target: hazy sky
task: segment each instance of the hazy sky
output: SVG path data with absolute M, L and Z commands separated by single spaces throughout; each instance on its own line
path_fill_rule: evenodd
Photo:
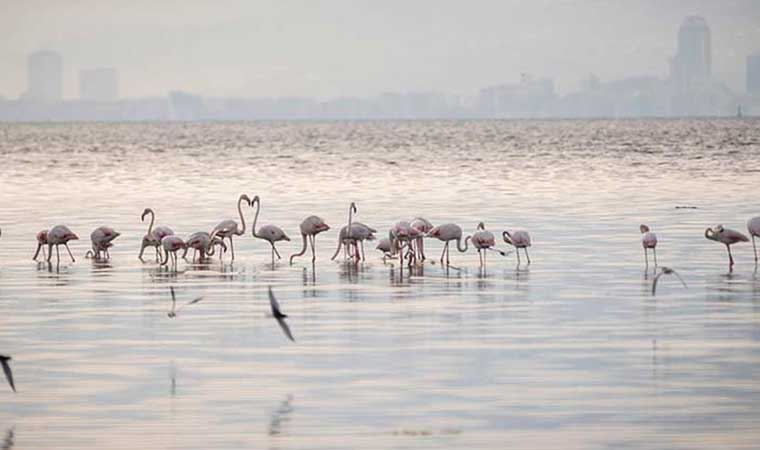
M 79 69 L 113 65 L 120 70 L 120 89 L 123 97 L 165 95 L 168 90 L 181 89 L 206 95 L 233 96 L 273 96 L 306 95 L 324 98 L 344 95 L 367 96 L 389 91 L 433 90 L 472 95 L 482 86 L 518 80 L 521 72 L 553 78 L 560 92 L 575 89 L 579 80 L 593 72 L 604 80 L 647 74 L 666 76 L 669 58 L 675 51 L 677 29 L 686 14 L 698 13 L 705 17 L 712 30 L 713 73 L 734 88 L 744 90 L 745 55 L 760 49 L 760 0 L 545 0 L 453 1 L 431 0 L 241 1 L 95 0 L 0 0 L 0 96 L 15 98 L 26 89 L 26 54 L 39 49 L 53 49 L 63 54 L 65 70 L 64 96 L 77 97 Z

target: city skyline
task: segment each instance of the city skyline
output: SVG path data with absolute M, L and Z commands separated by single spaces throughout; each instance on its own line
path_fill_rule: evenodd
M 323 99 L 342 97 L 371 97 L 386 92 L 430 91 L 472 96 L 484 87 L 518 79 L 522 72 L 553 79 L 558 94 L 573 92 L 591 73 L 605 81 L 644 75 L 666 77 L 670 70 L 668 62 L 678 50 L 672 33 L 687 15 L 697 13 L 705 17 L 711 28 L 713 43 L 713 75 L 739 93 L 746 84 L 744 63 L 760 41 L 760 7 L 749 1 L 708 2 L 704 1 L 669 2 L 665 6 L 651 1 L 612 5 L 591 1 L 538 2 L 478 2 L 468 9 L 457 4 L 421 2 L 409 6 L 399 3 L 329 2 L 321 9 L 295 2 L 226 3 L 226 9 L 195 2 L 183 3 L 183 19 L 172 14 L 172 2 L 151 9 L 139 8 L 88 8 L 93 3 L 85 1 L 70 5 L 11 4 L 0 22 L 8 36 L 0 45 L 0 60 L 7 74 L 0 83 L 0 97 L 15 98 L 25 90 L 25 58 L 31 52 L 49 48 L 65 56 L 63 98 L 77 98 L 79 69 L 114 66 L 120 72 L 120 93 L 123 98 L 159 97 L 175 89 L 212 97 L 279 97 L 302 96 Z M 85 16 L 89 18 L 88 27 L 81 26 Z

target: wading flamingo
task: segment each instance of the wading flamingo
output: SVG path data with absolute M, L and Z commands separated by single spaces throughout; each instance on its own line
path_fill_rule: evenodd
M 412 227 L 407 221 L 399 221 L 389 230 L 389 237 L 391 244 L 392 254 L 399 253 L 399 264 L 403 266 L 404 254 L 404 249 L 409 249 L 409 264 L 411 265 L 416 257 L 416 255 L 412 248 L 414 241 L 421 236 L 420 232 Z
M 101 253 L 103 253 L 103 257 L 110 260 L 110 256 L 108 249 L 113 246 L 112 241 L 121 235 L 112 228 L 103 226 L 97 228 L 91 233 L 92 251 L 86 254 L 97 259 L 101 258 Z
M 445 259 L 446 265 L 450 265 L 449 252 L 449 246 L 451 241 L 456 241 L 457 250 L 461 252 L 466 252 L 468 249 L 468 242 L 471 238 L 471 236 L 467 236 L 464 240 L 464 247 L 461 247 L 462 233 L 462 229 L 458 225 L 451 223 L 435 226 L 428 234 L 428 236 L 436 238 L 441 241 L 445 242 L 440 261 L 442 265 Z
M 256 225 L 261 207 L 261 202 L 259 197 L 257 194 L 251 203 L 251 206 L 256 205 L 256 211 L 252 227 L 252 234 L 254 237 L 268 241 L 271 247 L 272 253 L 272 266 L 275 262 L 275 254 L 278 260 L 281 258 L 275 247 L 275 243 L 279 241 L 290 241 L 290 239 L 281 228 L 274 225 L 265 225 L 256 230 Z
M 724 228 L 722 225 L 718 225 L 713 228 L 707 228 L 705 231 L 705 236 L 707 239 L 722 243 L 726 246 L 729 258 L 729 271 L 731 271 L 734 264 L 730 248 L 730 245 L 740 242 L 746 242 L 750 240 L 742 233 L 738 231 Z
M 758 256 L 755 241 L 755 237 L 760 237 L 760 216 L 758 216 L 749 220 L 747 224 L 748 231 L 752 239 L 754 255 L 755 261 L 757 265 L 758 260 Z
M 517 261 L 519 266 L 520 262 L 519 250 L 521 247 L 524 251 L 529 265 L 531 263 L 527 248 L 531 246 L 531 240 L 528 231 L 515 231 L 511 233 L 508 231 L 504 231 L 502 234 L 504 242 L 514 247 L 517 255 Z
M 37 233 L 36 237 L 37 243 L 37 248 L 32 260 L 36 261 L 41 250 L 43 254 L 43 259 L 47 259 L 45 255 L 45 250 L 44 246 L 48 244 L 47 240 L 48 230 L 42 230 Z
M 219 236 L 222 240 L 227 237 L 229 240 L 229 246 L 231 254 L 231 259 L 233 262 L 235 258 L 234 249 L 232 238 L 234 236 L 242 236 L 245 232 L 246 226 L 241 206 L 242 202 L 246 202 L 248 206 L 252 205 L 251 201 L 246 194 L 240 195 L 237 203 L 237 207 L 242 227 L 240 229 L 236 221 L 230 219 L 225 220 L 216 225 L 212 231 L 211 235 L 212 241 L 214 236 Z
M 419 235 L 414 242 L 415 251 L 418 259 L 422 261 L 426 260 L 426 256 L 424 252 L 424 241 L 423 237 L 428 233 L 434 228 L 431 222 L 421 217 L 417 217 L 412 220 L 411 225 L 412 228 L 418 231 Z
M 73 262 L 76 262 L 67 244 L 71 240 L 79 240 L 78 236 L 67 227 L 64 225 L 56 225 L 48 232 L 47 237 L 48 253 L 47 262 L 50 262 L 52 255 L 52 248 L 55 244 L 58 265 L 60 261 L 59 246 L 64 245 L 70 256 Z
M 642 224 L 640 227 L 640 231 L 643 235 L 641 241 L 645 256 L 645 264 L 648 268 L 648 249 L 651 249 L 653 253 L 655 267 L 657 267 L 656 248 L 658 241 L 656 234 L 650 231 L 650 228 L 646 225 Z
M 205 232 L 197 232 L 190 235 L 185 242 L 186 246 L 183 253 L 182 258 L 186 258 L 188 250 L 192 248 L 194 250 L 193 261 L 194 263 L 196 259 L 197 253 L 200 252 L 200 261 L 204 260 L 208 256 L 213 256 L 215 253 L 215 247 L 219 245 L 224 253 L 228 248 L 221 238 L 215 236 L 212 241 L 209 233 Z
M 176 272 L 177 262 L 177 252 L 181 249 L 187 248 L 186 247 L 185 241 L 178 236 L 174 235 L 168 235 L 161 240 L 161 244 L 163 248 L 164 252 L 164 258 L 161 263 L 161 265 L 167 265 L 169 259 L 170 253 L 172 260 L 172 264 Z
M 348 231 L 348 226 L 342 227 L 339 233 L 338 242 L 338 246 L 334 254 L 331 258 L 332 261 L 336 258 L 344 244 L 346 245 L 346 249 L 350 250 L 352 247 L 354 250 L 354 254 L 349 255 L 350 259 L 356 257 L 356 263 L 363 259 L 363 251 L 360 255 L 358 243 L 363 246 L 363 240 L 372 241 L 376 238 L 374 234 L 376 230 L 360 222 L 353 222 L 351 226 L 351 233 L 349 238 Z
M 480 266 L 485 268 L 487 251 L 496 251 L 503 255 L 506 255 L 498 250 L 492 248 L 495 246 L 495 236 L 489 231 L 485 230 L 484 222 L 480 222 L 478 225 L 477 230 L 472 236 L 472 242 L 474 247 L 478 250 L 480 261 Z
M 144 222 L 147 215 L 151 216 L 148 232 L 143 237 L 140 252 L 137 259 L 143 260 L 143 254 L 146 247 L 154 247 L 156 255 L 156 262 L 160 261 L 161 254 L 160 256 L 161 239 L 166 236 L 174 234 L 170 228 L 163 226 L 153 228 L 155 220 L 155 212 L 150 208 L 145 208 L 141 216 L 141 221 Z
M 315 246 L 315 239 L 317 234 L 329 230 L 330 228 L 324 221 L 322 218 L 313 215 L 304 219 L 300 225 L 300 229 L 303 240 L 303 246 L 300 252 L 292 254 L 290 257 L 290 264 L 292 264 L 295 257 L 300 257 L 306 252 L 307 246 L 307 238 L 311 248 L 312 258 L 312 263 L 315 263 L 316 259 Z

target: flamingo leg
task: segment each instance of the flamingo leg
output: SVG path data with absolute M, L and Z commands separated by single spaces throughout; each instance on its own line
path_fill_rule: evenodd
M 272 265 L 274 268 L 275 262 L 275 253 L 276 251 L 273 243 L 270 242 L 271 250 L 271 255 Z
M 420 256 L 420 260 L 423 261 L 426 259 L 424 251 L 424 239 L 422 238 L 418 238 L 418 243 Z
M 276 248 L 274 244 L 272 244 L 273 249 L 276 255 L 278 260 L 282 259 L 281 258 L 281 256 Z
M 519 248 L 515 247 L 515 254 L 516 252 L 518 267 L 521 264 Z
M 450 254 L 449 241 L 446 245 L 446 264 L 447 266 L 450 265 Z
M 311 249 L 312 255 L 312 263 L 315 263 L 316 259 L 315 244 L 315 235 L 310 235 L 309 237 L 309 241 Z
M 755 241 L 755 236 L 753 233 L 752 237 L 753 249 L 756 263 L 758 262 L 758 258 L 756 246 Z
M 726 244 L 727 249 L 729 257 L 729 268 L 731 269 L 734 264 L 734 259 L 733 261 L 732 255 L 730 249 L 730 245 Z
M 66 249 L 72 260 L 72 262 L 75 262 L 75 260 L 72 253 L 71 252 L 67 244 L 68 243 L 64 243 L 64 245 Z
M 43 260 L 46 256 L 46 253 L 44 245 L 42 247 L 43 256 Z
M 657 267 L 657 263 L 656 248 L 652 247 L 654 258 L 654 263 L 655 267 Z
M 230 245 L 231 257 L 231 261 L 234 261 L 235 258 L 234 249 L 232 236 L 229 236 Z
M 360 241 L 361 251 L 362 259 L 366 260 L 366 256 L 365 255 L 363 241 Z
M 446 253 L 446 249 L 448 245 L 448 242 L 444 245 L 440 260 L 441 264 L 445 263 L 444 262 L 444 257 Z
M 527 247 L 524 247 L 525 254 L 529 265 L 531 264 L 531 261 L 529 256 Z
M 645 267 L 648 267 L 648 252 L 646 247 L 644 247 L 645 261 Z
M 56 244 L 56 251 L 57 259 L 57 263 L 58 265 L 60 261 L 59 246 L 60 245 Z

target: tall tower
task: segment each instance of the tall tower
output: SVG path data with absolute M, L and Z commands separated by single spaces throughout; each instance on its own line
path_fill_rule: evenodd
M 28 55 L 27 79 L 28 87 L 25 97 L 32 100 L 45 101 L 60 101 L 62 97 L 63 73 L 61 56 L 57 53 L 52 51 L 39 51 Z
M 680 88 L 688 88 L 709 81 L 711 76 L 711 41 L 710 30 L 704 18 L 694 15 L 686 17 L 680 27 L 678 34 L 678 46 L 676 54 L 671 60 L 671 80 Z

